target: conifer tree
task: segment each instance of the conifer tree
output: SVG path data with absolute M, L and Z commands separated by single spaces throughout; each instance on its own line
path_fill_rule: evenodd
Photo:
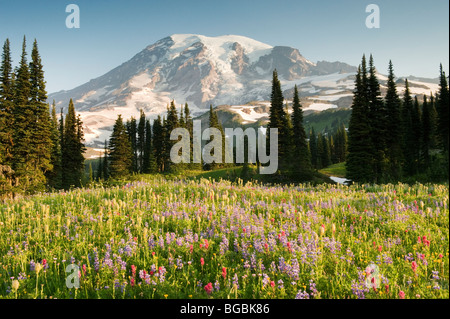
M 290 149 L 289 130 L 287 118 L 287 115 L 283 106 L 283 100 L 284 100 L 279 79 L 278 78 L 277 70 L 275 69 L 273 72 L 272 88 L 271 95 L 271 103 L 269 115 L 269 121 L 267 135 L 268 143 L 266 144 L 269 149 L 270 145 L 270 128 L 278 128 L 278 167 L 280 171 L 286 170 L 290 163 L 288 155 L 291 151 Z
M 417 94 L 414 99 L 413 110 L 411 117 L 412 122 L 411 125 L 412 132 L 412 136 L 415 141 L 415 145 L 413 149 L 414 155 L 414 167 L 415 171 L 418 171 L 420 163 L 421 158 L 422 142 L 422 118 L 420 106 L 418 101 Z
M 387 92 L 385 98 L 385 105 L 387 117 L 386 118 L 386 129 L 388 133 L 386 136 L 386 144 L 388 164 L 388 174 L 390 179 L 396 181 L 400 179 L 402 170 L 401 166 L 402 164 L 402 129 L 400 124 L 401 122 L 401 101 L 398 95 L 393 70 L 393 66 L 391 61 L 389 61 L 389 71 L 387 83 Z
M 56 110 L 55 103 L 53 100 L 52 110 L 52 114 L 50 126 L 52 144 L 51 157 L 51 162 L 53 169 L 47 173 L 47 177 L 49 186 L 58 189 L 62 188 L 62 184 L 61 165 L 62 165 L 61 161 L 62 157 L 61 148 L 60 133 L 58 129 L 58 120 L 56 114 Z
M 80 118 L 76 116 L 75 109 L 72 99 L 70 99 L 67 114 L 64 123 L 64 129 L 62 149 L 62 187 L 67 190 L 71 187 L 80 187 L 82 179 L 84 175 L 84 158 L 83 154 L 85 150 L 83 139 L 82 123 Z
M 14 122 L 13 124 L 14 89 L 12 63 L 9 39 L 6 39 L 3 48 L 1 65 L 0 66 L 0 165 L 11 167 L 12 163 L 13 139 L 14 131 L 13 133 Z
M 321 133 L 319 133 L 317 137 L 317 168 L 320 169 L 324 167 L 324 154 L 325 150 L 324 141 L 323 137 Z
M 300 103 L 297 86 L 295 85 L 294 89 L 293 104 L 292 122 L 293 142 L 293 162 L 294 164 L 293 169 L 294 175 L 296 175 L 302 180 L 308 180 L 312 177 L 311 156 L 309 152 L 308 146 L 306 138 L 306 133 L 303 124 L 303 112 L 302 107 Z
M 415 162 L 415 151 L 416 143 L 415 136 L 413 130 L 413 125 L 412 121 L 413 111 L 414 107 L 412 98 L 410 93 L 408 80 L 406 78 L 405 83 L 405 90 L 403 98 L 402 109 L 401 108 L 402 119 L 401 123 L 403 132 L 402 131 L 403 139 L 403 150 L 404 168 L 406 176 L 411 176 L 417 173 Z
M 318 160 L 317 139 L 317 137 L 315 133 L 314 127 L 312 127 L 309 136 L 309 146 L 311 157 L 311 164 L 313 168 L 318 169 L 319 165 Z
M 40 55 L 38 51 L 37 42 L 35 39 L 33 46 L 31 56 L 32 60 L 29 65 L 30 77 L 30 96 L 29 107 L 33 110 L 34 117 L 28 130 L 31 131 L 30 158 L 32 161 L 32 166 L 36 172 L 35 179 L 38 175 L 41 180 L 39 187 L 37 188 L 42 189 L 46 182 L 45 175 L 53 169 L 51 161 L 53 144 L 52 139 L 52 125 L 50 117 L 50 111 L 49 106 L 46 102 L 47 98 L 47 93 L 45 88 L 44 73 Z
M 109 173 L 111 177 L 115 179 L 124 177 L 131 173 L 133 168 L 133 155 L 131 141 L 130 137 L 128 136 L 127 129 L 124 124 L 121 115 L 119 115 L 114 125 L 112 134 L 110 139 L 109 146 Z
M 42 181 L 39 174 L 36 174 L 36 170 L 33 165 L 32 151 L 30 147 L 32 144 L 32 131 L 28 128 L 33 127 L 33 121 L 35 118 L 35 114 L 29 103 L 31 86 L 30 79 L 30 73 L 26 55 L 26 38 L 24 37 L 22 48 L 22 53 L 20 63 L 15 73 L 13 119 L 14 125 L 13 138 L 12 167 L 15 172 L 17 181 L 21 188 L 27 192 L 32 191 L 35 186 L 39 185 Z M 37 176 L 37 182 L 35 179 Z
M 422 159 L 421 157 L 422 168 L 427 169 L 430 165 L 430 149 L 432 130 L 430 105 L 427 100 L 427 96 L 425 94 L 422 108 Z
M 373 154 L 372 139 L 370 135 L 370 123 L 368 118 L 369 110 L 367 88 L 367 77 L 365 57 L 363 56 L 362 62 L 358 69 L 356 76 L 354 93 L 352 105 L 352 111 L 349 124 L 348 141 L 348 153 L 346 163 L 346 168 L 347 178 L 355 182 L 368 182 L 374 180 L 373 163 Z
M 165 135 L 164 143 L 165 145 L 165 162 L 164 166 L 166 171 L 173 171 L 179 168 L 179 165 L 171 162 L 170 156 L 170 152 L 173 145 L 178 141 L 170 139 L 171 132 L 175 129 L 179 127 L 179 121 L 177 112 L 174 100 L 172 100 L 168 109 L 167 116 L 164 127 Z
M 449 89 L 447 79 L 441 63 L 440 68 L 440 76 L 439 89 L 436 100 L 437 106 L 437 110 L 439 118 L 439 126 L 440 138 L 444 152 L 447 153 L 447 160 L 448 162 L 449 140 L 449 105 L 450 101 L 449 96 Z
M 149 120 L 146 120 L 145 132 L 145 136 L 144 159 L 144 173 L 152 173 L 156 172 L 156 164 L 153 150 L 152 131 L 151 125 Z
M 152 130 L 153 128 L 152 141 L 153 151 L 156 164 L 156 168 L 157 172 L 163 172 L 164 170 L 164 151 L 165 153 L 164 144 L 164 128 L 162 124 L 161 116 L 159 114 L 158 117 L 154 120 Z
M 430 148 L 433 149 L 437 149 L 438 147 L 438 142 L 439 136 L 438 138 L 439 133 L 438 126 L 438 114 L 436 108 L 435 98 L 434 97 L 432 93 L 430 96 L 429 108 L 430 112 L 430 125 L 431 129 L 430 136 Z
M 131 116 L 131 119 L 126 121 L 126 128 L 127 134 L 130 140 L 131 145 L 132 159 L 132 172 L 138 172 L 138 159 L 137 138 L 137 122 L 135 118 Z
M 379 183 L 379 182 L 383 181 L 386 168 L 386 135 L 388 134 L 386 126 L 386 120 L 387 116 L 384 104 L 381 98 L 380 86 L 377 77 L 372 55 L 370 55 L 369 64 L 369 74 L 367 82 L 369 120 L 371 140 L 371 143 L 373 147 L 373 161 L 374 181 Z

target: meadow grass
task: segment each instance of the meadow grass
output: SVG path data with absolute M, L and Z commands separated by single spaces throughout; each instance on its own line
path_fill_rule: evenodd
M 10 200 L 0 205 L 0 298 L 187 298 L 248 298 L 252 299 L 309 298 L 341 299 L 346 298 L 449 298 L 449 232 L 448 185 L 431 184 L 361 185 L 327 185 L 267 186 L 259 184 L 204 179 L 192 180 L 149 175 L 128 183 L 106 188 L 100 186 L 57 193 L 42 194 Z M 79 270 L 79 287 L 68 288 L 67 281 L 75 283 L 74 274 L 66 271 L 67 265 L 76 265 Z

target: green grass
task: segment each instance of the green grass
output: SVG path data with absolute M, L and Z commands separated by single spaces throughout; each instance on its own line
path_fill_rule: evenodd
M 345 178 L 346 174 L 345 162 L 340 163 L 334 164 L 320 170 L 318 171 L 321 173 L 328 176 L 334 176 L 338 177 Z

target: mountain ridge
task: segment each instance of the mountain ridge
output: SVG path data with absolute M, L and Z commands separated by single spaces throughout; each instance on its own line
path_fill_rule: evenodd
M 57 108 L 66 109 L 70 98 L 74 101 L 76 111 L 79 112 L 85 125 L 85 135 L 87 144 L 102 142 L 109 137 L 111 127 L 119 113 L 123 118 L 138 117 L 141 108 L 151 119 L 164 112 L 172 99 L 177 105 L 188 103 L 193 115 L 197 116 L 208 110 L 210 105 L 221 105 L 242 106 L 251 101 L 266 101 L 270 99 L 270 89 L 273 70 L 277 70 L 285 96 L 289 98 L 295 84 L 299 87 L 302 103 L 306 109 L 318 111 L 329 108 L 346 107 L 350 106 L 356 67 L 337 61 L 333 62 L 323 61 L 313 62 L 304 57 L 298 49 L 286 46 L 272 46 L 244 36 L 234 35 L 226 35 L 214 37 L 192 34 L 173 34 L 147 46 L 127 61 L 100 76 L 70 90 L 60 91 L 49 95 L 48 102 L 55 100 Z M 419 84 L 418 89 L 425 91 L 429 88 L 427 84 Z M 253 112 L 246 107 L 241 107 L 247 112 Z M 233 108 L 239 113 L 239 108 Z

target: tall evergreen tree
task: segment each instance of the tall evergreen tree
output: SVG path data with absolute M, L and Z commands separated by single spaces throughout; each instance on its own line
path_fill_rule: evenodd
M 52 110 L 52 114 L 50 126 L 51 135 L 52 143 L 51 158 L 51 162 L 53 169 L 47 173 L 47 177 L 49 186 L 58 189 L 62 188 L 62 177 L 61 172 L 62 166 L 61 159 L 62 159 L 60 135 L 58 128 L 58 120 L 56 114 L 56 110 L 55 103 L 53 100 Z
M 165 143 L 165 162 L 164 166 L 166 171 L 173 171 L 180 167 L 171 161 L 170 156 L 170 152 L 173 146 L 177 141 L 170 139 L 171 132 L 175 129 L 179 127 L 179 121 L 177 112 L 174 100 L 172 100 L 168 109 L 166 121 L 164 126 L 165 134 L 164 145 Z
M 132 172 L 138 173 L 138 158 L 137 137 L 137 122 L 135 118 L 131 116 L 131 119 L 126 121 L 126 128 L 127 134 L 130 140 L 132 153 Z
M 0 67 L 0 165 L 11 167 L 12 163 L 13 139 L 14 132 L 13 131 L 14 124 L 13 123 L 14 91 L 12 63 L 9 39 L 6 39 L 3 47 L 2 60 Z
M 430 105 L 427 101 L 427 97 L 428 96 L 424 95 L 424 99 L 422 107 L 422 159 L 421 157 L 422 168 L 427 169 L 430 165 L 430 148 L 432 131 L 431 122 L 431 116 Z
M 344 124 L 342 124 L 338 129 L 335 135 L 334 141 L 334 145 L 336 162 L 337 163 L 345 162 L 347 150 L 347 135 L 346 130 Z
M 152 130 L 151 125 L 149 120 L 146 120 L 145 133 L 145 145 L 144 149 L 143 170 L 144 173 L 152 173 L 156 172 L 156 165 L 152 143 L 153 145 L 152 136 Z
M 346 163 L 347 178 L 355 182 L 369 182 L 374 180 L 373 163 L 373 149 L 370 128 L 370 123 L 368 118 L 369 110 L 367 88 L 367 77 L 365 57 L 363 56 L 362 62 L 358 69 L 356 76 L 354 93 L 352 105 L 352 111 L 349 124 L 348 141 L 348 153 Z
M 294 90 L 292 119 L 293 141 L 294 148 L 293 149 L 293 159 L 294 164 L 293 169 L 294 174 L 298 176 L 301 180 L 308 180 L 312 177 L 311 156 L 309 152 L 307 141 L 306 134 L 303 124 L 303 112 L 302 107 L 300 103 L 298 91 L 296 84 Z
M 127 130 L 123 122 L 121 115 L 119 115 L 114 125 L 112 134 L 110 139 L 109 146 L 109 166 L 110 176 L 113 178 L 121 178 L 126 176 L 132 172 L 133 167 L 133 155 L 131 141 L 128 135 Z
M 317 137 L 317 168 L 319 169 L 323 168 L 326 164 L 324 162 L 324 158 L 325 148 L 323 136 L 320 132 Z
M 163 172 L 164 170 L 164 163 L 165 165 L 164 156 L 165 151 L 164 138 L 164 128 L 162 123 L 161 116 L 157 115 L 159 116 L 154 120 L 152 130 L 153 128 L 153 132 L 152 136 L 153 138 L 152 142 L 154 156 L 156 164 L 157 172 Z
M 20 63 L 15 73 L 14 97 L 13 118 L 14 125 L 12 161 L 12 168 L 14 169 L 18 183 L 22 189 L 27 192 L 32 191 L 40 184 L 42 184 L 42 179 L 33 166 L 32 151 L 29 145 L 32 145 L 32 131 L 28 128 L 33 127 L 33 121 L 35 118 L 35 114 L 29 103 L 31 86 L 30 79 L 30 73 L 26 55 L 26 38 L 24 37 L 22 48 L 22 53 Z
M 314 127 L 312 127 L 309 136 L 309 146 L 311 157 L 311 164 L 313 168 L 318 169 L 319 165 L 318 160 L 317 138 L 316 134 L 315 133 Z
M 290 164 L 288 157 L 291 151 L 290 148 L 291 141 L 289 139 L 289 128 L 287 119 L 287 115 L 283 106 L 283 100 L 284 100 L 281 88 L 281 84 L 278 78 L 278 74 L 276 68 L 273 72 L 272 88 L 271 95 L 271 103 L 269 115 L 269 120 L 267 137 L 268 141 L 270 141 L 270 128 L 278 128 L 278 167 L 280 171 L 286 170 Z M 266 143 L 268 148 L 270 147 L 270 142 Z
M 395 181 L 400 179 L 402 170 L 402 129 L 400 124 L 401 122 L 401 101 L 398 95 L 396 85 L 392 62 L 389 60 L 389 73 L 387 83 L 387 92 L 385 98 L 385 106 L 387 115 L 386 120 L 386 127 L 388 134 L 386 134 L 386 144 L 388 163 L 388 174 L 391 180 Z
M 414 105 L 413 100 L 410 93 L 408 80 L 406 78 L 405 83 L 405 90 L 403 98 L 402 109 L 402 120 L 401 122 L 402 126 L 403 144 L 404 168 L 406 176 L 411 176 L 417 173 L 417 169 L 415 159 L 415 149 L 417 141 L 415 139 L 415 134 L 413 131 L 413 113 Z
M 430 149 L 434 149 L 438 148 L 438 138 L 439 140 L 438 133 L 438 113 L 437 113 L 435 100 L 433 94 L 431 94 L 430 97 L 429 107 L 430 115 L 430 125 L 431 129 L 430 136 Z
M 387 131 L 386 122 L 387 116 L 384 103 L 381 98 L 380 86 L 376 75 L 376 71 L 372 55 L 370 55 L 369 64 L 369 74 L 367 82 L 368 102 L 370 132 L 371 138 L 371 143 L 373 147 L 373 166 L 375 182 L 383 182 L 386 168 L 386 137 L 388 133 Z
M 76 187 L 80 187 L 84 173 L 84 158 L 83 154 L 85 150 L 84 148 L 83 139 L 82 124 L 80 118 L 76 117 L 74 105 L 72 99 L 70 99 L 67 114 L 64 123 L 64 129 L 62 149 L 62 185 L 64 189 L 68 189 L 73 186 Z
M 417 94 L 414 99 L 414 102 L 411 116 L 412 124 L 411 122 L 412 135 L 416 143 L 413 150 L 414 154 L 414 165 L 415 171 L 418 171 L 421 158 L 422 142 L 422 118 L 420 106 L 418 101 Z
M 449 140 L 449 102 L 450 104 L 449 95 L 449 89 L 447 79 L 441 63 L 440 68 L 440 77 L 439 90 L 436 101 L 437 105 L 437 110 L 439 117 L 439 126 L 440 138 L 444 152 L 447 154 L 447 160 L 448 162 Z
M 46 102 L 47 98 L 47 93 L 45 88 L 44 73 L 40 55 L 38 51 L 37 41 L 34 40 L 31 56 L 32 60 L 29 65 L 30 75 L 30 96 L 29 107 L 33 110 L 34 116 L 31 127 L 27 128 L 31 131 L 31 143 L 29 146 L 31 149 L 30 155 L 34 169 L 42 180 L 42 186 L 44 186 L 46 181 L 45 176 L 47 172 L 51 172 L 53 168 L 51 161 L 52 150 L 53 146 L 52 137 L 52 125 L 49 106 Z

